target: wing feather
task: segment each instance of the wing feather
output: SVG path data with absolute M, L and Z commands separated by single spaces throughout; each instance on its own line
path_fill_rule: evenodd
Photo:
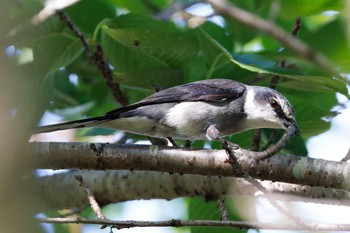
M 220 102 L 228 100 L 233 100 L 238 98 L 243 95 L 246 88 L 244 84 L 231 80 L 225 79 L 209 79 L 186 84 L 173 87 L 159 91 L 148 97 L 147 97 L 139 102 L 106 113 L 106 115 L 115 115 L 144 106 L 156 104 L 166 103 L 181 102 L 202 101 L 209 102 Z

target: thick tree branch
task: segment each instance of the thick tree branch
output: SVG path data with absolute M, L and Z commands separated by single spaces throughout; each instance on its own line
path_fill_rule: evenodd
M 165 199 L 169 200 L 181 197 L 203 196 L 207 199 L 215 199 L 227 196 L 239 196 L 264 197 L 264 194 L 254 185 L 242 178 L 208 176 L 171 174 L 154 172 L 131 172 L 124 170 L 110 170 L 106 171 L 73 171 L 66 173 L 62 173 L 50 176 L 41 177 L 34 181 L 33 192 L 45 202 L 47 209 L 37 210 L 40 211 L 46 211 L 54 209 L 64 209 L 81 208 L 85 207 L 89 204 L 85 194 L 76 184 L 75 176 L 80 175 L 84 177 L 85 183 L 89 186 L 91 191 L 99 204 L 104 205 L 112 203 L 134 200 L 145 199 Z M 350 206 L 350 196 L 348 192 L 334 189 L 317 187 L 312 187 L 276 182 L 256 180 L 269 192 L 270 197 L 278 201 L 297 201 L 324 204 L 345 205 Z M 62 190 L 69 190 L 69 192 L 62 193 Z
M 335 68 L 336 66 L 322 54 L 314 50 L 305 43 L 297 39 L 292 36 L 287 32 L 273 23 L 263 19 L 249 12 L 242 9 L 238 8 L 232 4 L 225 0 L 207 0 L 214 8 L 216 12 L 220 14 L 225 15 L 244 24 L 267 34 L 278 41 L 286 47 L 294 51 L 303 58 L 307 61 L 319 67 L 334 76 L 339 77 L 339 71 Z
M 225 163 L 228 157 L 224 150 L 197 150 L 183 149 L 161 146 L 127 145 L 84 143 L 29 143 L 28 148 L 28 152 L 39 168 L 56 169 L 94 169 L 96 170 L 117 169 L 166 172 L 184 174 L 190 174 L 220 176 L 236 176 L 238 172 L 229 164 Z M 249 151 L 239 149 L 235 151 L 238 161 L 245 172 L 254 178 L 292 183 L 348 190 L 350 190 L 350 164 L 342 162 L 337 162 L 290 155 L 276 156 L 257 162 L 251 158 Z

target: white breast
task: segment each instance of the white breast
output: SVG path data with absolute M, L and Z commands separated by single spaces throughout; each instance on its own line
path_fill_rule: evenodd
M 187 137 L 191 139 L 206 139 L 205 135 L 205 131 L 207 127 L 211 124 L 215 124 L 219 114 L 224 113 L 224 106 L 216 105 L 211 104 L 203 102 L 184 102 L 176 105 L 172 108 L 168 112 L 165 117 L 165 123 L 172 127 L 176 128 L 178 134 Z

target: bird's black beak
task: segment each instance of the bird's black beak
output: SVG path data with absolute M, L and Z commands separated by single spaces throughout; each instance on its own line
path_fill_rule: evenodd
M 299 128 L 298 128 L 295 120 L 293 119 L 285 119 L 283 123 L 283 124 L 286 128 L 286 129 L 291 136 L 300 136 L 300 132 Z

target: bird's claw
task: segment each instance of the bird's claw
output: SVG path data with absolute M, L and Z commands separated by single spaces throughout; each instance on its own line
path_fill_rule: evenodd
M 233 143 L 225 139 L 219 138 L 218 140 L 221 144 L 222 148 L 225 149 L 226 153 L 230 156 L 223 162 L 232 164 L 237 160 L 235 156 L 235 151 L 239 149 L 240 148 L 239 145 Z

